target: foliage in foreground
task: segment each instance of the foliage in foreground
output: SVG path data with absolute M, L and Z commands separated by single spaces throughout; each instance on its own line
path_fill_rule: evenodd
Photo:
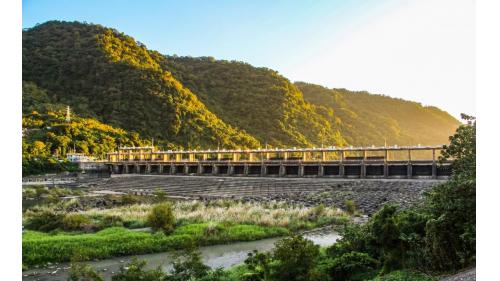
M 213 269 L 202 263 L 200 252 L 190 247 L 175 259 L 173 263 L 173 269 L 168 272 L 164 272 L 159 268 L 147 270 L 145 261 L 135 260 L 126 265 L 121 267 L 120 272 L 112 276 L 112 281 L 133 281 L 137 280 L 150 281 L 182 281 L 186 280 L 197 281 L 330 281 L 349 281 L 353 280 L 392 281 L 400 280 L 413 281 L 433 281 L 432 277 L 416 271 L 396 271 L 385 274 L 379 274 L 377 261 L 363 253 L 350 253 L 334 258 L 320 252 L 318 246 L 300 236 L 292 236 L 278 241 L 272 251 L 267 253 L 255 251 L 249 254 L 244 265 L 237 266 L 226 270 L 219 269 Z M 85 266 L 79 265 L 75 268 L 81 276 L 94 276 L 99 274 Z M 97 278 L 95 279 L 88 278 L 84 280 L 101 280 Z
M 453 168 L 453 175 L 449 181 L 435 188 L 426 195 L 426 199 L 422 207 L 408 210 L 402 210 L 394 205 L 386 205 L 370 219 L 368 223 L 363 226 L 356 226 L 348 227 L 343 233 L 343 238 L 336 244 L 328 249 L 329 254 L 334 256 L 353 251 L 365 253 L 381 262 L 384 272 L 400 269 L 415 269 L 424 271 L 439 272 L 453 271 L 473 265 L 475 261 L 475 238 L 476 234 L 475 207 L 475 167 L 476 163 L 475 134 L 476 123 L 474 117 L 462 116 L 468 123 L 459 127 L 455 135 L 450 137 L 450 144 L 444 148 L 443 157 L 454 159 Z

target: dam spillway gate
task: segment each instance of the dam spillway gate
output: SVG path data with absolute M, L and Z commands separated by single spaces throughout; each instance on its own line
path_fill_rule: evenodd
M 391 147 L 340 148 L 274 149 L 226 150 L 155 151 L 154 147 L 120 147 L 117 152 L 108 153 L 105 162 L 112 174 L 151 174 L 160 175 L 229 176 L 291 177 L 376 178 L 398 179 L 405 178 L 433 179 L 450 177 L 451 173 L 451 162 L 437 162 L 437 155 L 441 150 L 443 146 L 412 146 L 400 147 Z

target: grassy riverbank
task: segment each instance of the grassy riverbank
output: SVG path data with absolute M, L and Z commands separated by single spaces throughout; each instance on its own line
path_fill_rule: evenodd
M 119 256 L 160 252 L 184 248 L 192 243 L 203 245 L 226 243 L 237 241 L 248 241 L 289 234 L 287 229 L 280 227 L 265 227 L 250 225 L 236 224 L 232 225 L 224 224 L 203 223 L 201 224 L 190 224 L 176 228 L 173 233 L 166 235 L 161 232 L 153 233 L 134 231 L 119 227 L 108 228 L 96 233 L 74 233 L 62 232 L 51 234 L 34 231 L 28 231 L 23 234 L 23 262 L 28 266 L 46 263 L 65 262 L 73 260 L 88 260 L 101 259 Z
M 105 208 L 85 207 L 76 198 L 72 200 L 30 208 L 23 214 L 23 222 L 29 229 L 23 235 L 23 264 L 28 267 L 50 263 L 66 262 L 76 260 L 80 261 L 109 258 L 119 256 L 160 252 L 185 248 L 190 244 L 203 245 L 223 244 L 238 241 L 249 241 L 286 235 L 296 231 L 314 228 L 331 224 L 345 224 L 350 218 L 337 208 L 324 206 L 308 207 L 278 203 L 248 203 L 225 200 L 217 200 L 208 202 L 192 201 L 171 202 L 171 209 L 176 221 L 173 232 L 166 234 L 162 232 L 151 233 L 146 231 L 135 231 L 130 229 L 148 227 L 148 217 L 154 205 L 150 203 L 134 203 Z

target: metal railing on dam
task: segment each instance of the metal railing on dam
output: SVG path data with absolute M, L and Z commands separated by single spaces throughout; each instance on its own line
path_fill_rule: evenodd
M 108 153 L 105 163 L 113 174 L 156 174 L 177 175 L 260 176 L 291 177 L 324 177 L 357 178 L 448 178 L 451 174 L 450 162 L 438 162 L 435 155 L 441 151 L 442 146 L 409 146 L 373 147 L 352 147 L 338 148 L 334 147 L 314 148 L 223 150 L 155 151 L 154 147 L 120 147 L 117 152 Z

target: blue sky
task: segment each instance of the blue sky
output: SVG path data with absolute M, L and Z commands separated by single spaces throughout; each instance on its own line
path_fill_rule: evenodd
M 387 0 L 273 1 L 196 1 L 192 0 L 178 1 L 112 1 L 83 0 L 77 1 L 41 0 L 23 0 L 23 28 L 50 20 L 85 21 L 115 28 L 146 44 L 149 48 L 168 54 L 199 56 L 212 56 L 218 59 L 238 60 L 274 69 L 293 81 L 305 81 L 331 87 L 366 91 L 417 101 L 427 105 L 437 105 L 457 117 L 461 111 L 475 115 L 474 74 L 474 4 L 472 0 L 411 0 L 405 1 Z

